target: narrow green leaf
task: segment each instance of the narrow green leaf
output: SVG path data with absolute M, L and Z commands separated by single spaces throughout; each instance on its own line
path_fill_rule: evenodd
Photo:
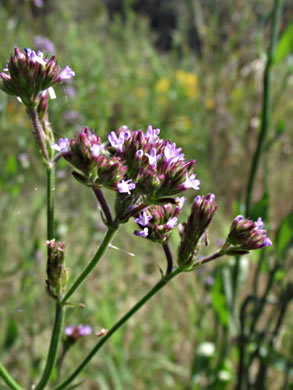
M 267 221 L 268 216 L 269 204 L 269 193 L 267 192 L 265 192 L 262 197 L 257 203 L 255 203 L 252 209 L 250 217 L 253 221 L 256 221 L 260 216 L 264 222 Z
M 5 339 L 4 338 L 3 349 L 6 350 L 6 351 L 10 349 L 11 347 L 15 342 L 18 336 L 18 330 L 16 321 L 11 317 L 8 322 Z
M 287 250 L 293 245 L 293 209 L 282 221 L 277 231 L 276 235 L 275 246 L 277 257 L 280 258 L 286 255 Z
M 292 21 L 283 33 L 277 45 L 273 61 L 274 64 L 278 64 L 292 52 L 293 52 L 293 23 Z
M 213 286 L 211 295 L 212 301 L 212 305 L 214 309 L 218 315 L 221 323 L 224 327 L 228 327 L 228 318 L 229 318 L 228 314 L 227 303 L 223 288 L 222 278 L 220 277 L 219 276 Z

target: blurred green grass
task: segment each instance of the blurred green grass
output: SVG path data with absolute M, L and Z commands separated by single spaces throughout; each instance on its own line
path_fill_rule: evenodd
M 183 148 L 187 156 L 197 160 L 197 170 L 201 183 L 201 193 L 214 192 L 221 208 L 211 232 L 212 246 L 225 236 L 233 215 L 234 203 L 243 199 L 251 157 L 254 150 L 258 131 L 261 96 L 262 55 L 264 49 L 257 42 L 267 11 L 264 7 L 258 15 L 252 11 L 256 1 L 250 0 L 240 6 L 230 2 L 225 3 L 234 17 L 222 26 L 220 8 L 206 14 L 208 18 L 201 28 L 205 51 L 201 59 L 186 43 L 186 11 L 174 35 L 174 46 L 167 52 L 159 52 L 154 45 L 156 34 L 151 30 L 147 18 L 128 10 L 124 20 L 118 16 L 110 22 L 102 2 L 88 1 L 83 8 L 78 1 L 53 3 L 49 13 L 45 15 L 28 1 L 20 5 L 14 0 L 0 6 L 0 32 L 3 43 L 0 47 L 0 59 L 3 66 L 14 46 L 34 48 L 34 35 L 47 36 L 54 44 L 60 65 L 69 64 L 76 73 L 73 83 L 56 88 L 57 99 L 50 103 L 50 118 L 56 137 L 72 136 L 85 125 L 95 129 L 103 139 L 110 131 L 124 124 L 133 129 L 146 128 L 148 124 L 161 128 L 162 137 L 170 138 Z M 46 355 L 54 309 L 43 288 L 45 276 L 45 212 L 43 207 L 45 196 L 45 178 L 31 134 L 30 124 L 21 104 L 1 93 L 0 129 L 1 133 L 0 172 L 1 209 L 0 262 L 1 275 L 0 296 L 1 307 L 0 316 L 1 327 L 0 344 L 4 345 L 0 356 L 16 378 L 28 386 L 38 379 Z M 206 284 L 205 279 L 213 273 L 216 281 L 230 262 L 226 259 L 195 274 L 182 276 L 163 291 L 117 334 L 86 369 L 80 379 L 88 379 L 83 389 L 187 389 L 192 362 L 197 345 L 208 340 L 216 345 L 225 335 L 219 331 L 219 314 L 212 310 L 211 290 L 217 288 Z M 75 302 L 86 302 L 86 308 L 68 309 L 66 324 L 89 323 L 97 333 L 102 328 L 109 328 L 159 277 L 158 266 L 165 267 L 160 246 L 148 245 L 132 235 L 134 225 L 123 226 L 113 243 L 122 250 L 110 249 L 97 269 L 75 297 Z M 91 193 L 72 180 L 69 168 L 61 163 L 57 173 L 57 233 L 66 244 L 66 257 L 71 276 L 77 275 L 93 253 L 103 234 L 96 203 Z M 273 133 L 280 121 L 284 121 L 286 131 L 269 152 L 269 182 L 272 210 L 272 232 L 290 209 L 292 159 L 293 131 L 291 121 L 293 111 L 291 84 L 283 91 L 275 111 L 272 126 Z M 96 340 L 94 335 L 83 339 L 71 350 L 62 370 L 65 374 L 70 372 Z M 286 75 L 287 65 L 283 62 L 274 70 L 273 95 L 278 96 L 281 81 Z M 208 370 L 201 369 L 198 384 L 191 389 L 208 388 Z M 234 379 L 232 375 L 217 388 L 230 389 Z M 261 196 L 263 171 L 259 173 L 256 199 Z M 234 372 L 236 363 L 232 353 L 227 372 Z M 289 320 L 284 334 L 289 334 L 292 325 Z M 209 360 L 210 373 L 217 362 Z M 174 234 L 172 245 L 175 249 L 178 237 Z M 270 1 L 261 1 L 262 6 L 270 5 Z M 248 260 L 253 265 L 253 255 Z M 136 256 L 127 255 L 128 250 Z

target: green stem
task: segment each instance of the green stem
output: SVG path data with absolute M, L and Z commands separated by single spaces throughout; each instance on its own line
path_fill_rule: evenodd
M 65 295 L 62 301 L 62 304 L 66 304 L 67 301 L 77 289 L 84 281 L 89 275 L 97 264 L 107 249 L 118 229 L 119 228 L 113 227 L 109 227 L 107 232 L 101 244 L 96 253 L 92 259 L 88 264 L 86 267 L 73 283 Z
M 251 211 L 251 206 L 253 191 L 256 175 L 258 168 L 262 151 L 266 140 L 269 128 L 270 122 L 270 102 L 271 80 L 270 74 L 273 63 L 273 59 L 277 42 L 281 13 L 281 6 L 282 0 L 275 0 L 272 15 L 273 15 L 271 36 L 266 65 L 265 68 L 263 82 L 263 90 L 262 111 L 261 128 L 255 153 L 253 159 L 248 182 L 246 197 L 245 213 L 248 217 Z
M 54 164 L 50 164 L 47 168 L 47 239 L 51 241 L 54 237 L 54 205 L 55 183 L 55 166 Z
M 0 364 L 0 376 L 9 387 L 14 390 L 24 390 L 10 375 L 1 363 Z
M 32 108 L 27 108 L 27 113 L 32 122 L 33 127 L 34 131 L 33 133 L 36 141 L 40 149 L 43 156 L 48 163 L 50 161 L 47 148 L 44 139 L 44 135 L 42 127 L 36 110 Z
M 177 268 L 170 274 L 168 278 L 163 278 L 140 300 L 111 328 L 107 333 L 94 347 L 73 373 L 66 378 L 62 383 L 56 386 L 53 390 L 58 390 L 65 389 L 80 373 L 95 355 L 112 335 L 130 318 L 148 301 L 157 293 L 172 279 L 177 275 L 182 272 L 180 268 Z
M 56 302 L 56 308 L 55 321 L 51 339 L 50 346 L 48 353 L 46 364 L 42 377 L 39 382 L 35 389 L 36 390 L 40 390 L 44 389 L 48 382 L 52 373 L 53 369 L 54 369 L 61 337 L 63 326 L 65 313 L 65 309 L 60 302 Z

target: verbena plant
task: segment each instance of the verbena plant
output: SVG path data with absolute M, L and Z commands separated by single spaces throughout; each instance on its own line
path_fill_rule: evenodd
M 195 160 L 186 160 L 181 148 L 177 148 L 176 144 L 160 138 L 160 130 L 149 125 L 145 133 L 141 130 L 133 131 L 126 126 L 119 128 L 116 132 L 112 131 L 104 142 L 92 131 L 87 128 L 72 139 L 61 138 L 56 144 L 48 116 L 48 103 L 55 94 L 52 88 L 75 75 L 68 65 L 62 70 L 54 57 L 46 58 L 41 51 L 15 49 L 4 71 L 0 75 L 0 88 L 9 95 L 14 96 L 24 104 L 32 123 L 34 139 L 40 151 L 42 162 L 47 173 L 47 276 L 44 280 L 49 298 L 54 299 L 56 306 L 55 320 L 45 367 L 38 384 L 31 386 L 37 390 L 44 389 L 48 384 L 57 361 L 61 365 L 64 350 L 58 360 L 58 353 L 63 327 L 66 308 L 79 304 L 74 302 L 74 294 L 94 269 L 110 245 L 120 226 L 134 219 L 138 226 L 134 233 L 144 245 L 151 241 L 162 245 L 166 260 L 166 270 L 161 270 L 161 276 L 156 284 L 116 323 L 108 330 L 103 330 L 98 335 L 100 339 L 69 376 L 60 379 L 54 390 L 59 390 L 68 388 L 108 339 L 144 305 L 174 278 L 183 273 L 194 271 L 205 264 L 226 255 L 231 256 L 247 254 L 251 251 L 272 245 L 264 229 L 264 225 L 260 216 L 256 222 L 239 215 L 234 219 L 223 245 L 216 251 L 205 257 L 201 256 L 201 245 L 208 245 L 207 230 L 217 210 L 214 194 L 195 196 L 188 219 L 178 226 L 181 239 L 175 255 L 170 249 L 168 242 L 170 235 L 176 227 L 186 199 L 182 194 L 190 190 L 199 191 L 200 181 L 195 177 Z M 56 190 L 55 169 L 60 159 L 65 159 L 73 169 L 72 175 L 79 182 L 93 191 L 100 206 L 102 221 L 106 227 L 107 231 L 95 255 L 72 283 L 68 287 L 68 269 L 65 263 L 65 244 L 57 240 L 55 233 L 54 202 Z M 1 363 L 0 375 L 9 387 L 16 390 L 24 389 L 11 376 Z M 77 327 L 66 329 L 68 336 L 75 339 L 86 333 L 88 329 Z M 104 187 L 115 193 L 115 207 L 111 209 L 103 193 Z

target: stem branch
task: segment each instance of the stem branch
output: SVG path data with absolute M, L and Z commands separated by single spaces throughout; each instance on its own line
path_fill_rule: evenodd
M 1 363 L 0 364 L 0 376 L 9 387 L 14 390 L 24 390 L 10 375 Z
M 65 295 L 62 301 L 63 306 L 67 301 L 77 289 L 85 280 L 89 275 L 97 264 L 107 249 L 118 229 L 119 228 L 109 227 L 107 232 L 101 244 L 96 253 L 92 259 L 81 273 L 73 283 Z
M 65 388 L 74 380 L 85 367 L 111 336 L 130 318 L 148 301 L 172 279 L 181 272 L 181 269 L 177 268 L 167 277 L 161 279 L 149 292 L 128 311 L 107 333 L 94 347 L 73 373 L 66 378 L 62 383 L 56 386 L 53 390 L 61 390 Z

